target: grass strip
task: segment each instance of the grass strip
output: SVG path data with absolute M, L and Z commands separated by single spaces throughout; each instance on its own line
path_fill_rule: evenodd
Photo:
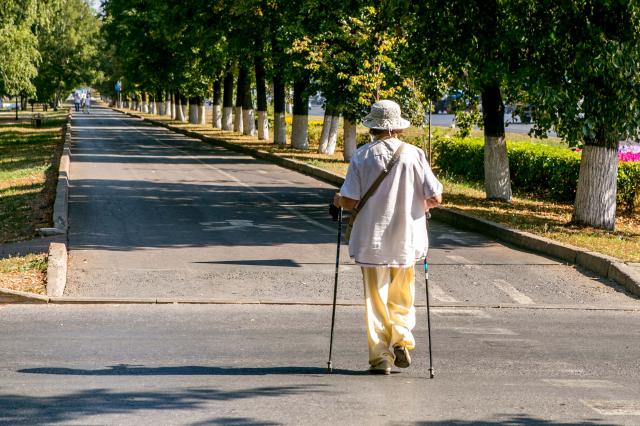
M 41 253 L 39 254 L 30 254 L 26 256 L 11 257 L 4 259 L 0 259 L 0 287 L 6 289 L 46 295 L 46 288 L 45 284 L 47 268 L 48 267 L 47 254 Z
M 37 228 L 52 226 L 52 212 L 56 189 L 59 161 L 63 145 L 62 129 L 66 120 L 66 111 L 44 112 L 45 121 L 39 128 L 34 127 L 30 121 L 11 121 L 9 117 L 0 117 L 0 243 L 29 239 L 35 237 Z

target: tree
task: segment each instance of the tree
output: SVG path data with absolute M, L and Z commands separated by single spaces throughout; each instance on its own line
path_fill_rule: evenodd
M 0 4 L 0 96 L 4 94 L 12 96 L 16 96 L 22 93 L 31 94 L 35 93 L 35 88 L 32 81 L 37 74 L 37 65 L 40 59 L 40 55 L 37 49 L 37 38 L 32 30 L 37 14 L 37 2 L 33 0 L 3 0 Z
M 531 2 L 524 0 L 435 0 L 427 2 L 415 2 L 397 0 L 398 11 L 403 11 L 404 26 L 407 30 L 408 45 L 411 55 L 424 71 L 420 78 L 424 83 L 435 74 L 437 79 L 453 79 L 452 83 L 466 87 L 471 98 L 479 95 L 481 99 L 485 146 L 485 188 L 487 198 L 510 201 L 512 196 L 504 126 L 504 93 L 517 93 L 516 87 L 521 83 L 517 78 L 519 68 L 525 65 L 523 61 L 523 41 L 528 29 L 523 24 L 523 16 L 519 14 L 522 4 Z
M 316 33 L 302 37 L 295 42 L 293 50 L 300 53 L 306 61 L 306 68 L 311 71 L 316 86 L 327 97 L 327 114 L 339 115 L 341 111 L 344 118 L 344 160 L 349 161 L 356 147 L 356 124 L 368 111 L 372 103 L 382 98 L 393 98 L 402 103 L 407 82 L 397 65 L 397 52 L 404 48 L 404 40 L 389 28 L 387 18 L 388 14 L 380 2 L 363 0 L 346 4 L 337 0 L 328 5 L 324 1 L 313 5 L 314 1 L 309 0 L 309 9 L 317 13 L 311 18 L 322 23 Z M 333 117 L 329 130 L 334 122 Z
M 533 114 L 538 135 L 543 136 L 552 128 L 572 146 L 583 146 L 582 156 L 572 222 L 613 230 L 615 226 L 616 190 L 618 160 L 617 153 L 618 141 L 636 136 L 640 125 L 640 3 L 636 1 L 605 0 L 601 1 L 577 0 L 550 1 L 540 0 L 523 6 L 522 12 L 528 16 L 527 25 L 533 30 L 528 41 L 528 61 L 534 66 L 521 78 L 527 82 L 528 99 L 534 105 Z
M 44 23 L 39 27 L 38 36 L 38 44 L 42 59 L 38 67 L 38 74 L 34 81 L 37 91 L 38 98 L 43 101 L 53 101 L 55 107 L 63 95 L 71 91 L 81 83 L 92 83 L 98 76 L 98 56 L 100 44 L 100 22 L 88 4 L 82 0 L 61 0 L 50 3 L 52 15 L 56 18 Z

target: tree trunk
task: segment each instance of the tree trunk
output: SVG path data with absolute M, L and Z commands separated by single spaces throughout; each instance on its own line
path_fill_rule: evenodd
M 308 77 L 305 76 L 294 83 L 294 97 L 293 120 L 291 141 L 293 148 L 307 150 L 309 145 L 308 142 L 308 97 L 304 93 L 308 85 Z
M 236 91 L 235 113 L 234 122 L 234 131 L 236 132 L 243 133 L 243 124 L 242 107 L 244 99 L 245 86 L 247 81 L 247 70 L 244 66 L 240 66 L 237 82 Z
M 233 79 L 234 81 L 231 65 L 227 65 L 227 70 L 223 82 L 223 106 L 222 129 L 229 131 L 233 129 Z
M 175 120 L 182 122 L 186 122 L 184 111 L 182 107 L 182 97 L 180 93 L 176 91 L 175 98 L 175 104 L 176 115 Z
M 339 113 L 335 110 L 334 113 L 329 131 L 328 145 L 327 146 L 326 154 L 331 155 L 335 153 L 337 143 L 338 129 L 340 117 Z
M 216 80 L 214 83 L 213 108 L 212 115 L 213 115 L 212 120 L 212 124 L 214 128 L 220 129 L 222 126 L 222 89 L 220 80 Z
M 188 98 L 183 95 L 181 95 L 180 100 L 180 104 L 179 104 L 181 111 L 182 109 L 183 122 L 188 122 Z
M 577 190 L 573 213 L 572 222 L 609 230 L 615 230 L 616 197 L 618 165 L 617 148 L 599 146 L 585 145 L 581 159 Z
M 249 75 L 249 71 L 247 69 L 247 78 L 244 87 L 242 107 L 243 117 L 243 134 L 250 136 L 255 136 L 255 115 L 253 107 L 253 102 L 251 92 L 251 88 Z
M 509 165 L 504 127 L 504 107 L 499 86 L 496 84 L 485 87 L 482 93 L 482 100 L 485 144 L 484 149 L 484 161 L 485 189 L 487 199 L 493 199 L 506 201 L 510 202 L 512 198 Z
M 189 123 L 192 124 L 198 124 L 198 98 L 194 97 L 190 97 L 189 100 Z
M 274 73 L 273 80 L 274 102 L 274 143 L 278 145 L 286 145 L 286 130 L 285 109 L 286 95 L 284 82 L 282 76 L 278 73 Z
M 325 108 L 325 112 L 324 116 L 322 129 L 319 142 L 318 153 L 325 154 L 327 153 L 328 144 L 331 125 L 333 121 L 333 113 L 331 107 L 327 105 Z
M 264 61 L 261 56 L 257 55 L 255 59 L 256 92 L 257 96 L 258 126 L 258 140 L 269 140 L 269 135 L 268 125 L 267 108 L 266 85 L 265 78 Z
M 165 103 L 166 101 L 165 110 L 165 115 L 169 117 L 173 117 L 172 95 L 170 92 L 166 92 L 165 95 L 166 96 Z
M 206 105 L 203 97 L 201 97 L 197 99 L 199 99 L 198 110 L 198 124 L 202 126 L 206 126 Z
M 344 144 L 343 157 L 346 162 L 350 162 L 352 156 L 356 149 L 356 145 L 357 127 L 355 122 L 344 118 Z
M 142 112 L 148 114 L 149 112 L 149 107 L 148 100 L 146 95 L 147 94 L 143 92 L 141 96 L 141 103 L 142 109 L 141 107 Z

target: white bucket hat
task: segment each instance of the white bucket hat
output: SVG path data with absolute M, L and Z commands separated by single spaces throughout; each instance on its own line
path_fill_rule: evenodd
M 409 128 L 411 123 L 407 120 L 402 118 L 401 115 L 400 106 L 395 102 L 391 100 L 382 100 L 373 104 L 370 112 L 363 120 L 363 125 L 368 128 L 372 129 L 387 130 L 397 130 Z

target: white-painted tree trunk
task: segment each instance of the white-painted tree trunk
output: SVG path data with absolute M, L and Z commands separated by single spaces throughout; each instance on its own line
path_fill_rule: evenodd
M 142 103 L 142 112 L 148 114 L 149 112 L 149 105 L 146 101 Z
M 598 146 L 590 146 L 586 145 L 582 152 L 577 190 L 572 222 L 610 230 L 615 230 L 615 221 L 618 163 L 617 150 Z
M 189 103 L 189 123 L 192 124 L 198 124 L 199 120 L 198 107 L 198 105 L 193 103 Z
M 234 131 L 239 133 L 243 133 L 243 122 L 242 107 L 235 107 L 234 124 Z
M 489 136 L 485 135 L 484 139 L 485 143 L 484 150 L 484 165 L 485 187 L 486 195 L 487 199 L 496 199 L 511 202 L 512 196 L 508 157 L 507 153 L 506 140 L 504 136 Z
M 286 126 L 285 113 L 274 113 L 274 143 L 277 145 L 286 145 Z
M 222 125 L 222 130 L 230 131 L 233 130 L 233 107 L 225 107 L 223 108 Z
M 182 113 L 184 119 L 181 121 L 188 122 L 189 115 L 188 114 L 189 110 L 189 106 L 188 102 L 186 103 L 181 105 Z
M 181 104 L 180 100 L 175 106 L 176 106 L 176 120 L 181 122 L 185 122 L 186 121 L 185 112 L 182 105 Z
M 198 121 L 201 126 L 205 126 L 206 124 L 206 108 L 204 102 L 200 105 L 198 107 Z
M 285 106 L 286 110 L 286 113 L 290 115 L 293 113 L 293 104 L 287 102 Z
M 352 156 L 356 149 L 356 135 L 357 137 L 356 128 L 357 130 L 356 123 L 346 119 L 344 119 L 344 146 L 343 157 L 346 162 L 350 161 Z
M 258 136 L 259 140 L 263 140 L 268 141 L 269 137 L 269 128 L 267 112 L 265 111 L 258 111 Z
M 326 154 L 331 155 L 335 153 L 337 143 L 338 129 L 340 117 L 339 115 L 333 115 L 332 118 L 331 125 L 329 131 L 328 145 L 327 146 Z
M 222 126 L 222 113 L 221 115 L 222 110 L 222 106 L 220 105 L 213 105 L 213 113 L 212 124 L 214 128 L 220 129 Z
M 329 137 L 329 133 L 331 126 L 333 116 L 326 113 L 324 114 L 323 124 L 319 142 L 318 153 L 325 154 L 327 150 Z
M 243 135 L 254 136 L 256 131 L 255 126 L 255 114 L 253 109 L 242 109 L 243 117 Z
M 156 103 L 154 102 L 149 102 L 149 113 L 152 114 L 156 114 Z
M 169 117 L 171 117 L 173 116 L 172 111 L 172 104 L 170 99 L 169 98 L 166 102 L 165 107 L 165 115 Z
M 156 102 L 155 105 L 155 114 L 162 116 L 165 114 L 164 110 L 164 106 L 165 106 L 164 102 Z
M 293 148 L 306 150 L 308 147 L 308 115 L 293 115 L 293 121 L 291 139 L 291 143 Z

